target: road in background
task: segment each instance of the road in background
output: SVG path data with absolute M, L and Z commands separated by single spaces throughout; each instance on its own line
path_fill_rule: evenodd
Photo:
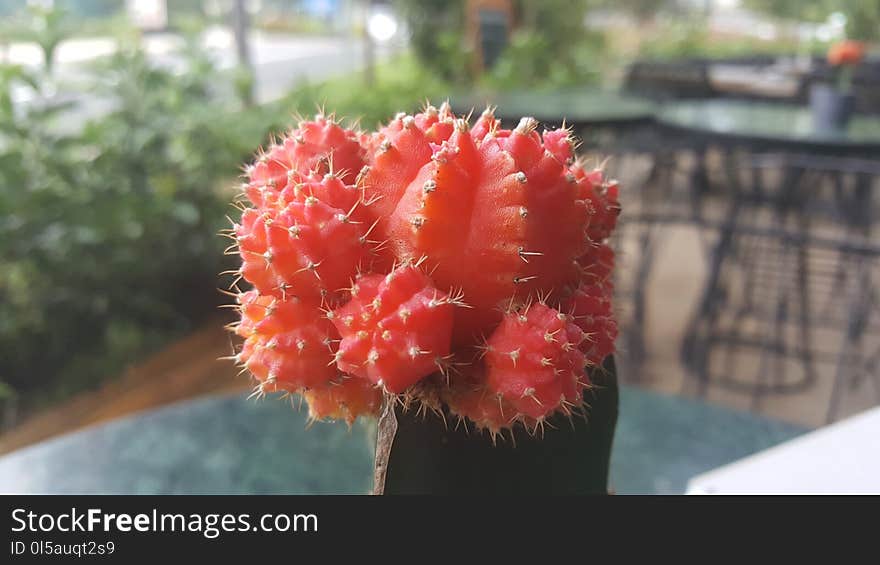
M 251 51 L 255 74 L 255 94 L 257 102 L 266 103 L 280 98 L 293 87 L 305 81 L 314 82 L 358 70 L 363 64 L 362 41 L 350 36 L 316 36 L 276 34 L 254 31 L 251 36 Z M 65 41 L 58 47 L 55 80 L 59 90 L 51 95 L 58 100 L 75 102 L 78 108 L 70 126 L 80 125 L 83 121 L 108 111 L 109 103 L 77 88 L 90 74 L 89 65 L 99 59 L 114 54 L 118 43 L 112 38 L 84 38 Z M 169 32 L 143 35 L 142 46 L 151 61 L 179 72 L 185 72 L 185 62 L 178 52 L 185 42 L 181 36 Z M 201 34 L 200 41 L 220 69 L 233 69 L 236 63 L 235 47 L 231 30 L 224 27 L 211 27 Z M 0 60 L 38 69 L 42 64 L 42 53 L 35 44 L 14 43 L 0 50 Z M 34 95 L 29 89 L 21 88 L 12 93 L 17 103 L 33 103 Z M 379 50 L 376 57 L 380 60 L 388 55 L 388 48 Z

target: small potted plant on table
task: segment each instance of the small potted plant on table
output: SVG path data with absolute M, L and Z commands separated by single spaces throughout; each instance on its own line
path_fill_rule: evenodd
M 348 129 L 323 114 L 301 123 L 247 166 L 240 216 L 228 234 L 243 264 L 236 274 L 252 288 L 234 287 L 240 321 L 231 327 L 244 341 L 234 358 L 255 377 L 255 394 L 279 393 L 302 395 L 313 420 L 340 419 L 350 423 L 359 416 L 381 415 L 376 458 L 376 493 L 549 492 L 607 492 L 608 464 L 617 409 L 616 382 L 611 356 L 618 330 L 611 310 L 613 251 L 607 244 L 619 212 L 617 184 L 575 158 L 573 137 L 565 128 L 539 132 L 536 120 L 524 117 L 514 129 L 505 129 L 488 109 L 474 123 L 453 114 L 446 104 L 413 115 L 401 114 L 372 134 Z
M 854 97 L 852 91 L 852 78 L 855 67 L 864 59 L 864 45 L 859 41 L 847 40 L 832 45 L 827 54 L 827 60 L 833 72 L 833 84 L 821 82 L 812 85 L 810 92 L 810 103 L 814 128 L 821 132 L 838 132 L 846 130 L 849 121 L 854 109 Z

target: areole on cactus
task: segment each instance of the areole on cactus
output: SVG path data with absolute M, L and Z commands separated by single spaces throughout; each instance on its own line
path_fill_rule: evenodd
M 576 158 L 574 138 L 566 128 L 539 132 L 536 120 L 524 117 L 513 129 L 504 129 L 489 108 L 472 123 L 443 104 L 412 115 L 400 114 L 374 133 L 354 132 L 324 114 L 302 122 L 258 156 L 247 168 L 240 214 L 229 233 L 242 262 L 234 288 L 242 319 L 232 328 L 245 341 L 235 357 L 257 380 L 256 393 L 284 392 L 302 396 L 313 420 L 340 419 L 351 424 L 358 416 L 377 415 L 384 399 L 458 418 L 467 428 L 485 431 L 493 439 L 518 427 L 533 433 L 551 418 L 582 412 L 591 371 L 613 352 L 617 330 L 612 308 L 613 250 L 607 244 L 619 213 L 617 184 Z

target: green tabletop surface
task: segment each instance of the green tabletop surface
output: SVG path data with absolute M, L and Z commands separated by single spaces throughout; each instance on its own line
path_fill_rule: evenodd
M 817 130 L 814 126 L 810 108 L 806 106 L 749 101 L 725 100 L 710 100 L 706 101 L 685 101 L 664 105 L 657 113 L 658 123 L 701 133 L 735 136 L 759 140 L 844 147 L 880 146 L 880 117 L 857 115 L 852 118 L 846 130 L 839 132 Z
M 473 109 L 477 115 L 489 105 L 496 107 L 496 116 L 503 119 L 517 119 L 523 116 L 530 116 L 547 123 L 560 123 L 564 120 L 568 124 L 581 125 L 648 120 L 652 119 L 655 111 L 654 105 L 649 101 L 629 96 L 618 92 L 587 87 L 548 91 L 519 91 L 462 93 L 451 97 L 450 104 L 457 113 L 466 113 Z
M 303 494 L 366 493 L 371 489 L 374 425 L 358 423 L 349 431 L 344 424 L 316 424 L 307 430 L 304 412 L 293 410 L 288 402 L 268 398 L 258 402 L 241 395 L 221 395 L 201 398 L 142 413 L 43 442 L 0 458 L 0 493 L 224 494 Z M 612 458 L 612 486 L 617 493 L 683 493 L 690 477 L 805 433 L 802 428 L 690 400 L 626 387 L 622 388 L 620 414 Z

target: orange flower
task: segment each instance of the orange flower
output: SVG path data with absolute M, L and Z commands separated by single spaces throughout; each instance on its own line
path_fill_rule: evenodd
M 833 66 L 846 65 L 855 65 L 861 62 L 865 54 L 865 47 L 862 42 L 850 40 L 846 40 L 837 43 L 831 46 L 828 52 L 827 59 L 829 64 Z

